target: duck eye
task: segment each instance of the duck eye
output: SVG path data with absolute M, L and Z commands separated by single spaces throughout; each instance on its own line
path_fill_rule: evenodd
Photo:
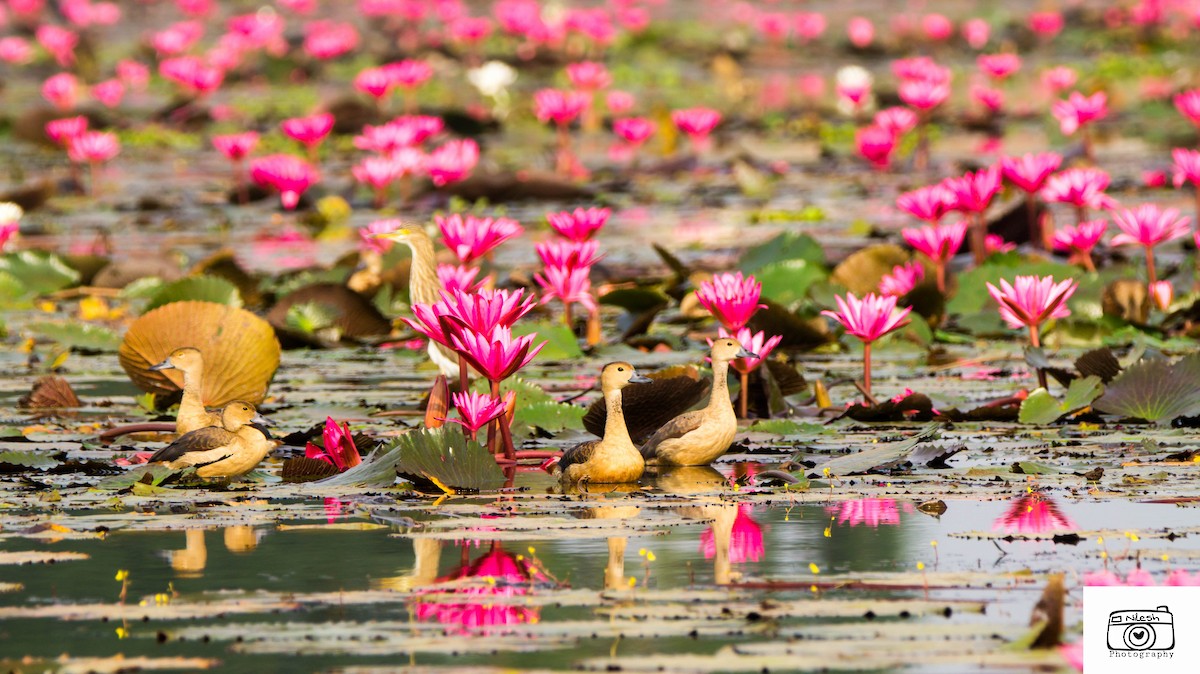
M 618 372 L 624 372 L 625 370 L 625 368 L 621 367 L 619 367 L 617 368 Z

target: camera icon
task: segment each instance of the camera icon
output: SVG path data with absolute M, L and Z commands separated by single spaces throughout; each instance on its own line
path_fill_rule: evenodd
M 1107 635 L 1107 645 L 1109 650 L 1128 651 L 1172 650 L 1175 644 L 1173 616 L 1167 606 L 1160 606 L 1153 610 L 1127 610 L 1110 612 Z

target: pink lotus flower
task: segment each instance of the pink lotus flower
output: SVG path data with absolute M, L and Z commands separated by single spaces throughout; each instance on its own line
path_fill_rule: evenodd
M 381 67 L 370 67 L 362 70 L 355 77 L 353 84 L 355 89 L 372 97 L 378 102 L 387 97 L 391 91 L 393 84 L 392 77 Z
M 235 162 L 243 159 L 253 152 L 259 141 L 259 134 L 253 131 L 242 132 L 242 133 L 214 136 L 212 140 L 212 145 L 229 160 Z
M 590 267 L 580 266 L 578 267 L 547 267 L 540 273 L 535 273 L 534 278 L 542 289 L 541 304 L 547 304 L 556 298 L 564 304 L 564 319 L 570 326 L 572 322 L 570 304 L 579 303 L 593 313 L 599 308 L 591 294 Z
M 290 211 L 297 206 L 301 195 L 319 179 L 316 169 L 303 159 L 288 154 L 276 154 L 260 158 L 252 162 L 250 172 L 252 180 L 260 186 L 277 190 L 280 194 L 282 206 Z
M 402 148 L 415 147 L 420 145 L 430 138 L 442 132 L 444 125 L 443 120 L 439 117 L 416 115 L 404 115 L 378 126 L 364 125 L 361 135 L 354 137 L 355 148 L 385 154 L 393 153 Z
M 1180 113 L 1194 125 L 1200 126 L 1200 89 L 1193 89 L 1180 93 L 1174 97 L 1174 105 Z
M 898 208 L 921 220 L 934 224 L 938 223 L 944 214 L 952 210 L 955 200 L 954 194 L 943 184 L 939 184 L 920 188 L 898 195 L 896 203 Z
M 443 289 L 440 300 L 432 304 L 414 303 L 411 308 L 415 318 L 400 318 L 414 330 L 435 342 L 457 350 L 453 337 L 465 332 L 481 335 L 490 335 L 499 327 L 509 328 L 536 305 L 531 296 L 522 299 L 524 291 L 519 289 L 515 291 L 482 289 L 470 292 L 463 290 Z
M 782 340 L 781 336 L 766 337 L 764 331 L 752 332 L 750 328 L 744 327 L 732 333 L 721 327 L 718 331 L 719 338 L 735 338 L 747 352 L 755 354 L 755 357 L 739 358 L 730 362 L 730 366 L 739 373 L 745 375 L 756 370 Z M 708 340 L 711 346 L 712 339 Z
M 452 345 L 462 358 L 486 379 L 495 384 L 509 377 L 532 360 L 548 342 L 544 341 L 536 346 L 531 346 L 536 334 L 530 334 L 514 338 L 511 333 L 511 329 L 505 326 L 499 326 L 489 333 L 482 334 L 471 331 L 462 331 L 451 336 Z
M 711 280 L 702 282 L 696 292 L 697 300 L 730 332 L 736 331 L 745 326 L 756 311 L 767 306 L 759 303 L 762 286 L 752 275 L 743 277 L 741 272 L 716 274 Z
M 492 22 L 485 17 L 459 17 L 449 24 L 449 34 L 452 41 L 472 45 L 478 44 L 491 35 L 493 29 Z
M 15 65 L 21 65 L 27 63 L 32 60 L 33 52 L 32 48 L 28 41 L 23 38 L 16 36 L 0 37 L 0 61 Z
M 151 44 L 160 57 L 167 56 L 175 56 L 181 54 L 191 48 L 204 35 L 204 27 L 202 23 L 195 21 L 183 21 L 170 25 L 165 29 L 154 33 L 151 37 Z
M 47 136 L 57 144 L 65 147 L 69 146 L 71 140 L 87 131 L 90 123 L 87 118 L 83 116 L 72 117 L 54 120 L 46 123 L 45 130 Z
M 1026 154 L 1020 157 L 1002 157 L 1001 162 L 1004 178 L 1023 191 L 1031 193 L 1040 191 L 1049 177 L 1058 169 L 1062 162 L 1062 157 L 1059 153 L 1047 152 L 1035 154 Z
M 892 154 L 896 147 L 896 136 L 889 130 L 875 125 L 857 129 L 855 136 L 856 149 L 860 155 L 877 169 L 886 169 L 890 164 Z
M 1098 92 L 1089 97 L 1077 92 L 1072 92 L 1067 99 L 1055 102 L 1052 107 L 1052 114 L 1059 122 L 1061 132 L 1065 135 L 1071 136 L 1078 130 L 1093 121 L 1101 119 L 1107 116 L 1107 95 L 1103 92 Z
M 1092 257 L 1092 251 L 1102 238 L 1107 228 L 1107 222 L 1103 220 L 1094 220 L 1080 223 L 1074 226 L 1069 226 L 1058 229 L 1054 235 L 1054 246 L 1057 250 L 1070 252 L 1069 262 L 1083 266 L 1087 271 L 1095 271 L 1095 267 Z
M 1014 499 L 1005 513 L 995 520 L 993 530 L 1008 533 L 1033 534 L 1076 530 L 1076 524 L 1067 516 L 1061 513 L 1058 505 L 1053 499 L 1038 492 L 1029 492 Z
M 1050 93 L 1055 95 L 1073 87 L 1077 81 L 1077 74 L 1075 70 L 1066 66 L 1057 66 L 1044 71 L 1041 76 L 1041 83 Z
M 791 28 L 788 15 L 780 12 L 763 12 L 754 19 L 756 28 L 765 39 L 775 44 L 781 44 L 786 40 Z
M 1028 327 L 1031 345 L 1035 348 L 1040 347 L 1040 325 L 1047 320 L 1066 317 L 1071 313 L 1066 303 L 1078 288 L 1078 282 L 1070 278 L 1055 285 L 1053 276 L 1039 277 L 1018 275 L 1012 284 L 1002 279 L 998 288 L 989 282 L 985 284 L 989 293 L 999 306 L 1001 316 L 1012 328 Z M 1040 388 L 1048 388 L 1044 370 L 1038 370 L 1038 376 Z
M 1041 192 L 1042 198 L 1050 202 L 1071 204 L 1078 209 L 1112 209 L 1118 204 L 1115 200 L 1104 193 L 1110 182 L 1109 174 L 1101 169 L 1091 168 L 1070 168 L 1048 178 Z
M 924 280 L 925 275 L 923 266 L 917 262 L 910 262 L 903 265 L 894 266 L 891 272 L 881 278 L 878 288 L 880 294 L 886 296 L 902 297 L 906 295 Z
M 584 61 L 566 65 L 566 74 L 573 87 L 582 91 L 597 91 L 609 87 L 612 82 L 612 78 L 607 69 L 602 63 L 591 61 Z
M 109 108 L 114 108 L 119 106 L 125 95 L 125 85 L 118 79 L 115 78 L 99 82 L 92 86 L 91 92 L 94 98 L 103 105 Z
M 323 433 L 323 447 L 310 442 L 306 444 L 305 452 L 306 458 L 320 460 L 336 467 L 340 473 L 361 464 L 361 457 L 352 437 L 348 423 L 339 424 L 331 417 L 327 417 Z
M 999 166 L 994 165 L 988 168 L 975 172 L 966 172 L 963 176 L 956 178 L 947 178 L 941 183 L 952 196 L 950 209 L 966 213 L 981 213 L 987 209 L 991 201 L 999 191 L 1001 184 L 1001 174 Z
M 609 111 L 614 115 L 621 115 L 629 112 L 635 106 L 636 100 L 632 94 L 625 91 L 614 90 L 607 93 L 605 99 L 605 103 Z M 614 121 L 614 128 L 616 123 Z
M 964 22 L 962 30 L 963 37 L 968 44 L 972 49 L 979 50 L 983 49 L 989 42 L 991 34 L 991 27 L 985 20 L 978 18 L 973 18 Z
M 435 186 L 441 186 L 460 181 L 470 176 L 478 162 L 479 156 L 479 149 L 477 143 L 472 139 L 450 140 L 439 147 L 430 154 L 426 163 L 426 170 Z
M 435 216 L 434 220 L 441 232 L 443 244 L 455 253 L 462 264 L 468 264 L 487 255 L 502 243 L 523 233 L 523 227 L 515 220 L 508 218 L 477 217 L 473 215 L 463 215 L 455 213 L 447 216 Z
M 1177 209 L 1169 208 L 1165 210 L 1154 204 L 1144 204 L 1135 208 L 1118 210 L 1113 213 L 1114 222 L 1122 233 L 1114 237 L 1111 242 L 1113 246 L 1136 245 L 1145 248 L 1148 283 L 1153 284 L 1157 281 L 1153 249 L 1157 245 L 1187 236 L 1190 231 L 1190 218 L 1181 215 Z
M 591 267 L 599 260 L 598 249 L 598 241 L 586 241 L 568 240 L 566 241 L 547 241 L 535 245 L 535 250 L 545 267 L 558 267 L 572 269 L 583 267 Z
M 994 80 L 1004 80 L 1019 70 L 1021 65 L 1021 58 L 1016 53 L 1000 53 L 989 55 L 982 55 L 977 58 L 977 64 L 981 72 Z
M 823 34 L 827 26 L 827 22 L 824 15 L 816 12 L 798 12 L 795 16 L 795 28 L 797 36 L 804 42 L 809 42 L 818 38 Z
M 444 264 L 439 264 L 437 268 L 438 280 L 443 291 L 447 293 L 461 292 L 469 294 L 477 293 L 486 286 L 490 286 L 492 277 L 489 275 L 479 282 L 475 280 L 479 272 L 479 268 L 471 266 Z
M 71 160 L 78 163 L 88 163 L 93 165 L 106 162 L 117 156 L 120 150 L 120 144 L 115 134 L 96 131 L 86 131 L 71 138 L 68 144 L 68 155 Z
M 80 88 L 77 78 L 72 73 L 59 73 L 46 79 L 43 84 L 41 90 L 42 96 L 59 110 L 70 110 L 76 106 L 80 93 Z
M 949 69 L 938 64 L 927 56 L 918 56 L 916 57 L 892 60 L 891 69 L 896 78 L 902 81 L 924 81 L 941 84 L 947 84 L 951 78 L 951 73 Z
M 844 501 L 837 505 L 826 508 L 826 511 L 837 516 L 837 524 L 842 525 L 848 524 L 851 528 L 861 525 L 874 529 L 883 526 L 897 526 L 900 522 L 900 515 L 896 500 L 888 498 L 863 498 Z
M 900 136 L 916 128 L 919 121 L 918 115 L 910 109 L 905 107 L 895 106 L 878 111 L 874 118 L 875 125 L 887 130 L 896 136 Z
M 941 42 L 950 38 L 953 34 L 954 30 L 953 23 L 944 15 L 935 13 L 931 13 L 922 17 L 921 24 L 922 29 L 927 39 L 934 42 Z
M 1190 182 L 1200 189 L 1200 152 L 1184 148 L 1176 148 L 1171 151 L 1174 162 L 1174 175 L 1173 180 L 1176 188 L 1182 187 L 1185 182 Z
M 991 114 L 998 114 L 1003 110 L 1004 104 L 1004 94 L 1002 90 L 986 86 L 972 86 L 970 90 L 970 96 Z
M 285 135 L 299 142 L 309 149 L 310 153 L 328 136 L 332 129 L 335 121 L 333 115 L 328 113 L 319 113 L 303 117 L 284 119 L 280 126 Z
M 72 66 L 75 61 L 75 49 L 78 43 L 78 35 L 71 31 L 56 25 L 45 23 L 38 27 L 35 33 L 35 39 L 43 48 L 53 56 L 60 67 L 66 68 Z
M 885 297 L 870 293 L 864 296 L 861 300 L 849 291 L 845 296 L 834 296 L 839 309 L 837 312 L 827 310 L 820 312 L 842 324 L 847 333 L 861 340 L 864 346 L 863 365 L 864 376 L 863 389 L 869 401 L 871 392 L 871 349 L 872 343 L 885 335 L 906 325 L 910 322 L 907 317 L 912 308 L 897 309 L 897 297 L 893 296 Z
M 403 167 L 392 157 L 380 156 L 372 156 L 365 159 L 352 167 L 351 171 L 355 180 L 372 188 L 375 195 L 374 206 L 380 209 L 386 201 L 388 187 L 403 175 L 404 171 Z
M 587 209 L 577 208 L 573 211 L 552 212 L 547 214 L 547 220 L 551 227 L 561 236 L 573 241 L 584 241 L 590 238 L 605 225 L 611 214 L 611 209 L 592 207 Z
M 1149 284 L 1148 289 L 1148 293 L 1156 307 L 1161 311 L 1166 312 L 1171 306 L 1174 296 L 1174 289 L 1171 283 L 1167 281 L 1160 280 Z
M 906 80 L 900 83 L 898 92 L 901 99 L 904 103 L 923 112 L 928 112 L 939 106 L 949 98 L 950 88 L 947 83 L 927 80 Z
M 871 45 L 875 37 L 875 26 L 868 18 L 857 16 L 850 19 L 847 28 L 847 32 L 848 38 L 852 45 L 859 49 L 863 49 Z
M 739 504 L 737 514 L 732 525 L 728 550 L 730 563 L 758 562 L 762 559 L 764 552 L 764 538 L 762 528 L 752 517 L 754 507 L 749 504 Z M 702 533 L 700 549 L 706 559 L 711 559 L 716 555 L 717 543 L 713 525 Z
M 534 94 L 534 104 L 535 114 L 538 120 L 544 123 L 552 121 L 560 127 L 565 127 L 577 118 L 590 103 L 590 97 L 587 93 L 572 91 L 565 91 L 554 89 L 542 89 Z
M 330 60 L 354 51 L 358 47 L 360 38 L 358 31 L 353 24 L 343 22 L 325 21 L 321 20 L 308 23 L 305 28 L 303 47 L 304 52 L 318 60 Z
M 19 233 L 19 221 L 0 222 L 0 252 L 3 252 L 7 247 L 10 241 L 14 240 Z
M 391 249 L 395 242 L 382 236 L 405 226 L 403 221 L 398 218 L 374 220 L 365 227 L 359 229 L 360 245 L 362 249 L 373 251 L 381 255 L 386 253 Z
M 224 78 L 224 70 L 207 64 L 199 58 L 194 56 L 181 56 L 162 60 L 159 65 L 159 72 L 162 77 L 176 84 L 189 94 L 203 97 L 219 88 Z
M 460 424 L 466 429 L 471 440 L 475 440 L 478 430 L 493 420 L 502 417 L 506 412 L 506 400 L 489 395 L 472 392 L 459 392 L 450 395 L 455 409 L 459 413 L 459 418 L 441 419 L 442 421 Z M 509 391 L 507 395 L 515 398 L 515 391 Z
M 672 121 L 678 129 L 688 136 L 694 148 L 699 152 L 706 150 L 710 144 L 709 135 L 721 121 L 722 117 L 718 111 L 709 108 L 695 107 L 694 108 L 674 110 L 671 114 Z
M 401 61 L 387 64 L 382 67 L 391 78 L 394 85 L 405 89 L 412 90 L 420 87 L 433 76 L 433 70 L 427 61 L 413 59 L 406 59 Z
M 966 234 L 968 225 L 964 220 L 950 225 L 930 225 L 918 229 L 908 228 L 902 230 L 901 234 L 907 243 L 930 260 L 935 266 L 938 291 L 944 294 L 946 290 L 946 264 L 958 251 L 962 244 Z
M 1049 39 L 1054 37 L 1062 30 L 1064 23 L 1061 13 L 1054 11 L 1043 11 L 1039 12 L 1031 12 L 1028 18 L 1028 25 L 1031 31 L 1043 39 Z
M 613 131 L 621 138 L 628 153 L 632 157 L 633 152 L 645 142 L 655 131 L 654 123 L 647 119 L 639 117 L 633 117 L 613 121 Z

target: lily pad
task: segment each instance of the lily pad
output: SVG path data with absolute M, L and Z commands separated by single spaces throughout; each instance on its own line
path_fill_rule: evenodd
M 38 250 L 26 250 L 10 253 L 0 256 L 0 271 L 11 275 L 13 279 L 19 282 L 26 293 L 34 295 L 44 295 L 77 284 L 81 275 L 55 254 Z
M 219 277 L 202 275 L 180 279 L 164 286 L 154 294 L 145 307 L 146 312 L 173 302 L 186 301 L 203 301 L 235 307 L 242 307 L 242 301 L 237 287 L 227 280 Z
M 1146 358 L 1132 365 L 1106 387 L 1105 392 L 1095 403 L 1095 408 L 1103 412 L 1137 418 L 1153 422 L 1168 421 L 1178 417 L 1200 415 L 1200 354 L 1193 354 L 1173 364 L 1162 358 Z
M 1039 388 L 1032 392 L 1026 400 L 1022 402 L 1018 418 L 1021 423 L 1044 425 L 1051 423 L 1066 415 L 1087 407 L 1103 393 L 1104 389 L 1100 377 L 1093 375 L 1072 381 L 1064 399 L 1061 403 L 1045 389 Z
M 825 248 L 810 235 L 785 232 L 764 243 L 747 250 L 740 260 L 739 267 L 744 273 L 755 273 L 771 264 L 790 260 L 803 261 L 813 268 L 822 268 L 825 263 Z
M 82 323 L 62 323 L 40 322 L 28 324 L 28 329 L 43 338 L 72 349 L 94 352 L 116 352 L 121 344 L 121 336 L 104 326 Z
M 543 322 L 519 323 L 513 327 L 512 332 L 514 337 L 536 333 L 534 344 L 544 340 L 548 342 L 544 348 L 535 356 L 535 362 L 559 361 L 565 361 L 584 357 L 573 331 L 560 323 Z
M 438 429 L 416 429 L 397 438 L 389 444 L 376 450 L 359 465 L 340 474 L 315 484 L 326 486 L 351 486 L 385 487 L 393 485 L 397 474 L 428 490 L 483 491 L 499 489 L 505 483 L 504 475 L 491 454 L 481 445 L 466 438 L 461 427 L 456 424 L 448 424 Z

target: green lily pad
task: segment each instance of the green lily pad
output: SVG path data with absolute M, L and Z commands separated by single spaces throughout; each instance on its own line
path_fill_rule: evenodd
M 793 232 L 784 232 L 770 240 L 746 251 L 740 260 L 739 267 L 744 273 L 756 273 L 771 263 L 793 260 L 802 260 L 819 269 L 825 265 L 824 247 L 808 234 L 797 234 Z
M 1052 423 L 1063 416 L 1087 407 L 1103 393 L 1103 386 L 1098 375 L 1072 380 L 1064 399 L 1061 403 L 1045 389 L 1040 388 L 1033 391 L 1021 405 L 1018 419 L 1022 423 L 1041 425 Z
M 206 301 L 236 307 L 242 307 L 242 301 L 236 286 L 223 278 L 202 275 L 184 278 L 165 285 L 151 298 L 144 310 L 148 312 L 163 305 L 179 301 Z
M 769 264 L 756 272 L 755 278 L 762 283 L 762 294 L 780 304 L 788 306 L 805 297 L 810 286 L 827 278 L 827 273 L 824 267 L 804 259 L 793 259 Z
M 348 486 L 387 487 L 392 485 L 398 475 L 429 491 L 439 491 L 442 486 L 453 490 L 472 491 L 496 490 L 505 483 L 504 474 L 491 454 L 478 443 L 467 439 L 460 425 L 448 424 L 438 429 L 419 429 L 411 431 L 376 450 L 360 464 L 340 474 L 315 483 L 326 486 Z
M 77 284 L 81 278 L 79 272 L 73 269 L 55 254 L 38 250 L 26 250 L 6 254 L 0 257 L 0 272 L 8 273 L 21 284 L 27 293 L 35 295 L 47 294 Z
M 532 323 L 520 323 L 513 327 L 512 331 L 513 337 L 536 333 L 536 337 L 533 343 L 535 345 L 544 340 L 548 342 L 534 359 L 541 362 L 573 360 L 584 357 L 573 332 L 561 323 L 552 323 L 545 321 Z
M 1153 422 L 1168 421 L 1181 416 L 1193 416 L 1200 413 L 1200 353 L 1185 358 L 1175 363 L 1170 363 L 1165 359 L 1144 359 L 1132 365 L 1106 387 L 1105 393 L 1095 403 L 1095 408 L 1103 412 L 1137 418 Z
M 35 334 L 68 348 L 87 351 L 102 352 L 117 352 L 121 342 L 121 336 L 115 332 L 103 326 L 81 323 L 62 323 L 40 322 L 28 324 L 27 328 Z

